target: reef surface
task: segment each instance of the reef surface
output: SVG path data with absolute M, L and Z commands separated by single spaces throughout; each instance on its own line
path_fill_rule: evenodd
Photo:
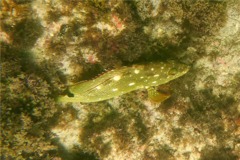
M 177 159 L 190 160 L 211 160 L 215 159 L 236 160 L 240 158 L 240 29 L 240 1 L 230 0 L 200 1 L 136 0 L 129 1 L 117 0 L 88 0 L 84 1 L 70 0 L 2 0 L 0 4 L 1 82 L 1 144 L 0 159 L 32 159 L 73 160 L 77 159 L 88 160 L 100 159 L 105 160 L 121 160 L 125 159 L 136 160 L 173 160 Z M 171 60 L 189 65 L 190 69 L 185 75 L 157 89 L 167 89 L 171 96 L 161 103 L 149 101 L 146 89 L 137 90 L 105 101 L 92 103 L 59 103 L 55 101 L 58 96 L 68 94 L 67 87 L 83 80 L 89 80 L 109 70 L 141 63 L 148 63 L 154 61 L 166 61 Z

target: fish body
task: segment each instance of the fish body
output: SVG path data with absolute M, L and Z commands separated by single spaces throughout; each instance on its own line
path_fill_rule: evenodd
M 146 64 L 138 65 L 134 65 L 130 67 L 123 67 L 107 72 L 100 76 L 92 80 L 81 82 L 69 87 L 69 91 L 74 95 L 72 97 L 66 96 L 62 96 L 57 99 L 61 102 L 85 102 L 85 103 L 101 101 L 116 97 L 129 92 L 140 89 L 144 88 L 148 88 L 152 86 L 156 86 L 164 84 L 185 74 L 189 70 L 189 66 L 179 63 L 172 61 L 168 61 L 166 62 L 153 62 Z

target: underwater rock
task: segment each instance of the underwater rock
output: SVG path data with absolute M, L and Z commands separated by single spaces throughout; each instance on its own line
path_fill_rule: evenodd
M 220 159 L 239 159 L 240 148 L 239 143 L 240 92 L 239 75 L 240 71 L 239 66 L 239 41 L 240 3 L 234 0 L 226 1 L 169 1 L 165 0 L 157 1 L 153 0 L 145 1 L 115 1 L 95 0 L 91 1 L 41 0 L 30 1 L 8 0 L 2 0 L 0 17 L 2 22 L 0 36 L 2 65 L 1 82 L 1 94 L 2 111 L 1 120 L 2 134 L 1 139 L 2 145 L 1 159 L 100 159 L 104 160 L 129 159 L 191 159 L 204 159 L 216 157 Z M 161 104 L 150 101 L 147 97 L 147 92 L 142 88 L 102 102 L 86 103 L 69 103 L 63 104 L 53 101 L 70 86 L 82 80 L 88 80 L 99 74 L 109 70 L 138 64 L 142 62 L 149 63 L 154 60 L 166 61 L 170 59 L 190 66 L 188 73 L 168 83 L 168 87 L 171 91 L 171 96 Z M 116 81 L 120 78 L 112 76 Z

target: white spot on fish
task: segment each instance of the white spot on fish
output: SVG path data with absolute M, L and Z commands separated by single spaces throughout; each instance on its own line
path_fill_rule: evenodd
M 159 74 L 155 74 L 154 77 L 159 77 Z
M 151 71 L 154 71 L 154 68 L 151 68 Z
M 138 74 L 140 71 L 141 70 L 135 69 L 134 72 L 136 74 Z
M 97 90 L 101 89 L 101 86 L 97 86 L 96 89 L 99 89 Z
M 112 91 L 114 91 L 114 92 L 119 90 L 117 89 L 119 88 L 113 88 Z
M 128 84 L 130 85 L 128 86 L 132 86 L 136 84 L 133 82 Z
M 145 77 L 141 76 L 140 79 L 143 79 Z
M 154 84 L 157 82 L 155 81 L 151 82 Z
M 117 75 L 113 77 L 114 82 L 115 81 L 119 81 L 121 78 L 121 76 L 119 75 Z

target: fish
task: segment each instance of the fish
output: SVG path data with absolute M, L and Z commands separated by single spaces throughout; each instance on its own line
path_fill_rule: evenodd
M 149 87 L 153 87 L 161 85 L 180 77 L 187 73 L 190 67 L 188 65 L 176 62 L 172 60 L 168 60 L 170 61 L 153 62 L 142 64 L 137 64 L 130 66 L 125 66 L 109 71 L 94 79 L 77 83 L 69 87 L 69 92 L 72 94 L 70 95 L 59 96 L 57 99 L 58 102 L 79 102 L 86 103 L 97 102 L 106 100 L 123 95 L 123 94 L 140 89 L 149 89 Z

